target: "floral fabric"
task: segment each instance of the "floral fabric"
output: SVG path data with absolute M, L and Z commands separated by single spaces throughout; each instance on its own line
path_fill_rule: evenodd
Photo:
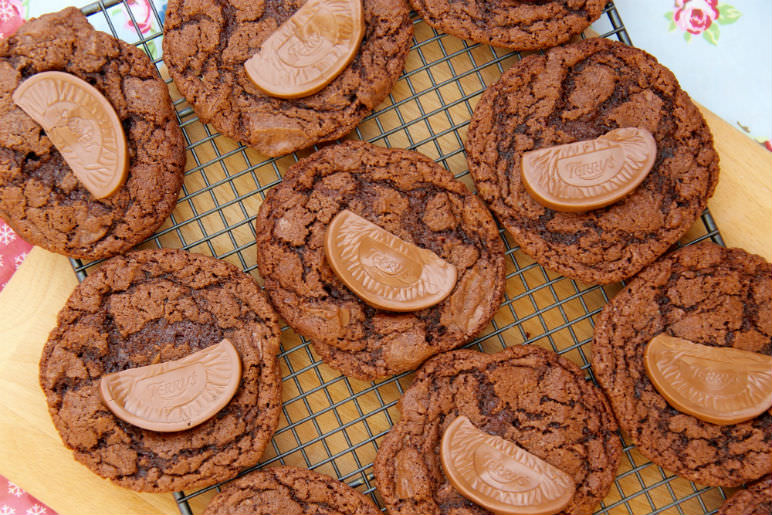
M 615 4 L 634 45 L 647 51 L 675 73 L 681 85 L 695 101 L 703 105 L 772 151 L 772 42 L 772 31 L 768 28 L 772 15 L 772 0 L 657 0 L 615 0 Z M 593 26 L 601 34 L 611 29 L 607 21 L 602 20 Z

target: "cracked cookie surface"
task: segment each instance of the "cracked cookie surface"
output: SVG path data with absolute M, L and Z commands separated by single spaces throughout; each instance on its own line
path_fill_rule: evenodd
M 191 103 L 202 121 L 212 123 L 219 131 L 270 156 L 283 155 L 319 142 L 335 140 L 348 133 L 387 96 L 403 69 L 413 32 L 406 0 L 363 0 L 365 34 L 355 58 L 329 85 L 313 95 L 293 100 L 274 98 L 261 93 L 246 74 L 243 64 L 259 51 L 263 42 L 304 4 L 304 0 L 228 0 L 199 0 L 195 1 L 169 0 L 164 29 L 164 58 L 176 86 Z
M 524 0 L 476 0 L 460 2 L 448 0 L 410 0 L 413 6 L 428 24 L 449 34 L 481 43 L 521 50 L 530 50 L 553 47 L 565 42 L 585 29 L 600 17 L 607 0 L 551 0 L 535 2 Z
M 485 92 L 472 117 L 466 148 L 469 167 L 480 194 L 523 250 L 546 267 L 588 283 L 611 283 L 630 277 L 655 260 L 688 231 L 706 207 L 718 181 L 718 159 L 709 130 L 699 110 L 681 88 L 672 73 L 643 51 L 604 39 L 593 39 L 553 49 L 542 55 L 531 55 L 519 61 Z M 523 152 L 595 138 L 621 126 L 649 129 L 658 144 L 655 162 L 646 179 L 629 195 L 607 207 L 582 213 L 564 213 L 544 207 L 531 197 L 522 183 L 520 170 Z
M 772 515 L 772 476 L 767 476 L 750 485 L 745 489 L 736 492 L 733 496 L 726 500 L 717 513 L 717 515 Z
M 370 499 L 342 482 L 314 471 L 292 467 L 273 467 L 264 470 L 253 472 L 222 487 L 222 491 L 212 499 L 205 510 L 204 515 L 334 515 L 380 515 L 380 511 Z
M 677 411 L 658 393 L 646 374 L 643 359 L 646 344 L 656 335 L 662 333 L 710 346 L 732 347 L 772 356 L 772 266 L 761 258 L 739 249 L 725 249 L 708 241 L 674 252 L 645 269 L 605 307 L 597 321 L 592 351 L 592 366 L 595 376 L 608 395 L 621 427 L 628 431 L 642 454 L 664 468 L 693 481 L 712 486 L 736 486 L 772 472 L 772 415 L 767 411 L 750 421 L 724 426 L 715 425 Z
M 151 235 L 174 208 L 182 182 L 185 159 L 183 137 L 178 126 L 167 88 L 149 58 L 140 49 L 93 29 L 79 9 L 69 8 L 26 22 L 13 36 L 0 41 L 0 216 L 26 240 L 55 252 L 73 257 L 99 259 L 124 252 Z M 40 126 L 12 102 L 12 94 L 25 79 L 43 71 L 64 71 L 85 80 L 101 92 L 114 108 L 123 126 L 128 146 L 128 177 L 124 185 L 108 198 L 95 199 L 78 179 Z
M 504 286 L 504 249 L 494 220 L 484 204 L 449 172 L 428 158 L 412 151 L 380 148 L 366 143 L 352 141 L 326 148 L 296 163 L 287 172 L 282 183 L 270 191 L 261 207 L 256 222 L 258 267 L 274 306 L 297 332 L 310 339 L 323 360 L 346 375 L 367 380 L 413 369 L 430 356 L 459 346 L 469 341 L 488 323 L 499 306 Z M 408 242 L 432 251 L 456 267 L 458 274 L 456 285 L 447 298 L 433 306 L 416 312 L 396 313 L 374 308 L 366 304 L 344 285 L 327 263 L 323 243 L 327 227 L 335 215 L 346 208 Z
M 374 469 L 377 486 L 391 514 L 433 513 L 438 514 L 486 514 L 485 509 L 463 497 L 450 483 L 444 474 L 439 455 L 440 442 L 445 429 L 457 416 L 465 415 L 480 430 L 512 442 L 566 473 L 576 482 L 576 492 L 562 514 L 590 514 L 607 492 L 613 482 L 622 452 L 616 424 L 607 402 L 600 389 L 587 380 L 576 365 L 552 352 L 533 346 L 518 345 L 490 355 L 465 349 L 447 352 L 430 360 L 418 371 L 414 382 L 399 401 L 401 416 L 384 440 L 377 453 Z
M 40 381 L 55 425 L 66 445 L 74 451 L 75 458 L 99 475 L 135 491 L 166 492 L 202 486 L 229 478 L 259 460 L 277 425 L 281 404 L 281 383 L 278 363 L 279 333 L 278 318 L 254 280 L 229 263 L 179 250 L 164 249 L 133 252 L 107 261 L 77 287 L 58 316 L 58 325 L 51 333 L 40 360 Z M 227 337 L 241 355 L 242 375 L 239 387 L 229 403 L 206 422 L 185 431 L 162 433 L 141 429 L 118 418 L 100 401 L 99 384 L 101 376 L 117 371 L 176 360 L 220 342 Z

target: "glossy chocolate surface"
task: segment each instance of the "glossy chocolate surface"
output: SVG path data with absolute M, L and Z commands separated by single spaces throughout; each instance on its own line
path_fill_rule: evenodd
M 669 336 L 663 333 L 656 336 L 648 343 L 644 352 L 644 363 L 647 374 L 657 390 L 675 409 L 708 422 L 721 425 L 734 424 L 755 418 L 772 407 L 772 357 L 762 354 L 729 347 L 715 347 L 699 344 L 683 339 Z
M 325 239 L 325 251 L 328 262 L 338 277 L 358 296 L 365 302 L 379 309 L 404 312 L 424 309 L 440 302 L 448 296 L 455 286 L 457 275 L 455 266 L 445 261 L 432 251 L 418 247 L 401 239 L 349 210 L 343 210 L 330 222 Z
M 557 211 L 582 212 L 610 205 L 632 192 L 645 178 L 653 166 L 657 151 L 655 140 L 648 130 L 636 128 L 622 128 L 613 130 L 595 139 L 582 141 L 525 152 L 522 159 L 521 173 L 524 185 L 531 196 L 541 204 Z
M 324 88 L 349 64 L 356 54 L 364 34 L 364 21 L 361 0 L 308 0 L 294 15 L 285 22 L 263 43 L 259 52 L 244 63 L 247 75 L 257 87 L 268 95 L 281 98 L 298 98 L 310 95 Z
M 180 431 L 193 427 L 209 419 L 227 404 L 236 392 L 241 378 L 241 362 L 238 352 L 229 340 L 225 339 L 219 343 L 178 360 L 126 370 L 104 376 L 100 382 L 100 392 L 103 402 L 117 417 L 141 428 L 162 432 Z
M 458 416 L 445 430 L 441 444 L 441 462 L 446 475 L 453 486 L 466 498 L 497 514 L 510 515 L 549 515 L 557 513 L 567 506 L 575 493 L 575 483 L 569 475 L 516 445 L 500 437 L 486 433 L 476 428 L 466 416 Z
M 65 160 L 75 175 L 96 199 L 109 197 L 125 182 L 128 168 L 128 157 L 126 139 L 123 127 L 113 107 L 99 91 L 82 79 L 64 72 L 44 72 L 33 75 L 23 82 L 13 93 L 13 102 L 45 130 L 46 134 Z

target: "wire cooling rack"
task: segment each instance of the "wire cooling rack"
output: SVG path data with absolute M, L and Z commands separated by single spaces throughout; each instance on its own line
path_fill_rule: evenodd
M 130 0 L 98 1 L 82 8 L 93 24 L 133 43 L 149 54 L 169 86 L 187 146 L 187 162 L 184 185 L 175 211 L 158 232 L 141 246 L 182 248 L 230 261 L 260 281 L 256 268 L 254 218 L 267 191 L 281 181 L 284 170 L 312 150 L 270 160 L 203 125 L 171 82 L 160 54 L 164 12 L 150 0 L 151 16 L 138 22 L 137 2 Z M 373 483 L 372 464 L 379 444 L 398 415 L 396 404 L 413 376 L 408 372 L 373 384 L 344 377 L 322 363 L 306 340 L 284 326 L 280 358 L 283 377 L 283 404 L 280 425 L 260 464 L 242 473 L 276 462 L 314 469 L 345 481 L 383 506 Z M 473 189 L 462 146 L 474 106 L 486 87 L 494 82 L 521 54 L 471 43 L 435 31 L 414 15 L 414 39 L 405 70 L 388 98 L 353 131 L 352 136 L 378 145 L 414 149 L 435 159 Z M 552 349 L 578 364 L 594 382 L 588 358 L 595 316 L 622 285 L 601 286 L 581 284 L 542 268 L 512 243 L 505 231 L 499 230 L 507 250 L 507 279 L 504 302 L 483 334 L 467 346 L 491 353 L 511 345 L 532 344 Z M 648 461 L 621 433 L 624 456 L 614 484 L 596 513 L 609 515 L 655 513 L 689 515 L 713 513 L 726 497 L 721 489 L 704 487 L 671 474 Z M 181 514 L 198 513 L 223 483 L 194 492 L 174 493 Z M 711 215 L 706 211 L 680 244 L 688 244 L 707 239 L 724 244 Z M 607 4 L 601 23 L 609 28 L 601 37 L 615 37 L 628 45 L 632 43 L 613 3 Z M 80 281 L 97 262 L 71 261 Z M 119 9 L 131 23 L 116 27 Z

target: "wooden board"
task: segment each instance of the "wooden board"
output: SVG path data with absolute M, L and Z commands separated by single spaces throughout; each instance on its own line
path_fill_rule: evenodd
M 35 248 L 0 297 L 0 472 L 61 513 L 179 513 L 171 495 L 137 494 L 110 484 L 74 461 L 53 427 L 37 377 L 37 362 L 56 315 L 77 282 L 66 258 Z M 325 365 L 307 369 L 315 357 L 291 330 L 284 332 L 282 340 L 288 358 L 283 363 L 285 408 L 280 431 L 265 458 L 286 452 L 285 462 L 305 467 L 306 459 L 327 474 L 350 473 L 373 461 L 375 450 L 368 435 L 384 433 L 398 415 L 394 406 L 374 414 L 384 401 L 393 402 L 400 396 L 396 382 L 375 387 L 360 381 L 338 382 L 338 374 Z M 410 146 L 440 161 L 454 173 L 463 173 L 467 166 L 461 149 L 469 113 L 479 99 L 481 82 L 490 83 L 500 74 L 499 64 L 507 69 L 512 59 L 501 59 L 485 45 L 464 53 L 462 41 L 445 37 L 440 44 L 424 24 L 416 25 L 416 38 L 422 42 L 421 53 L 411 51 L 406 68 L 411 81 L 400 80 L 389 101 L 379 107 L 396 105 L 358 127 L 363 138 L 378 137 L 377 145 Z M 254 267 L 254 236 L 249 222 L 262 201 L 262 194 L 293 161 L 291 157 L 282 158 L 274 165 L 252 150 L 241 151 L 229 138 L 211 136 L 212 131 L 187 115 L 182 118 L 191 141 L 183 199 L 174 214 L 176 220 L 191 221 L 159 238 L 161 245 L 176 247 L 208 237 L 190 250 L 220 256 L 240 266 Z M 772 155 L 708 111 L 704 111 L 712 130 L 721 159 L 721 180 L 710 207 L 726 242 L 772 259 Z M 565 302 L 560 312 L 549 304 L 574 294 L 570 282 L 543 276 L 538 268 L 527 268 L 532 261 L 519 254 L 515 258 L 526 271 L 508 270 L 514 274 L 506 286 L 514 310 L 503 309 L 495 316 L 496 327 L 512 327 L 481 343 L 486 350 L 521 343 L 527 334 L 549 333 L 534 344 L 567 348 L 575 337 L 585 342 L 592 334 L 592 326 L 577 301 Z M 646 513 L 671 501 L 673 493 L 681 498 L 695 491 L 688 482 L 679 478 L 664 480 L 656 467 L 645 466 L 646 460 L 633 450 L 630 461 L 625 460 L 619 473 L 626 473 L 605 500 L 611 505 L 628 495 L 633 513 Z M 684 513 L 703 513 L 699 501 L 712 510 L 722 501 L 715 488 L 681 503 Z M 600 288 L 581 294 L 591 310 L 603 303 Z M 565 354 L 578 363 L 590 355 L 587 343 Z M 193 512 L 199 512 L 212 493 L 194 498 Z M 525 296 L 523 287 L 544 284 L 548 279 L 551 285 Z M 559 327 L 567 317 L 571 321 L 572 337 Z M 620 503 L 608 513 L 628 513 L 626 505 Z M 548 310 L 542 317 L 535 316 L 535 308 Z M 398 381 L 403 388 L 410 383 L 409 377 Z M 522 321 L 515 328 L 514 311 Z M 492 63 L 474 72 L 481 62 Z M 330 429 L 340 429 L 331 435 L 323 434 Z M 468 174 L 460 179 L 471 185 Z M 644 496 L 641 483 L 650 488 Z

